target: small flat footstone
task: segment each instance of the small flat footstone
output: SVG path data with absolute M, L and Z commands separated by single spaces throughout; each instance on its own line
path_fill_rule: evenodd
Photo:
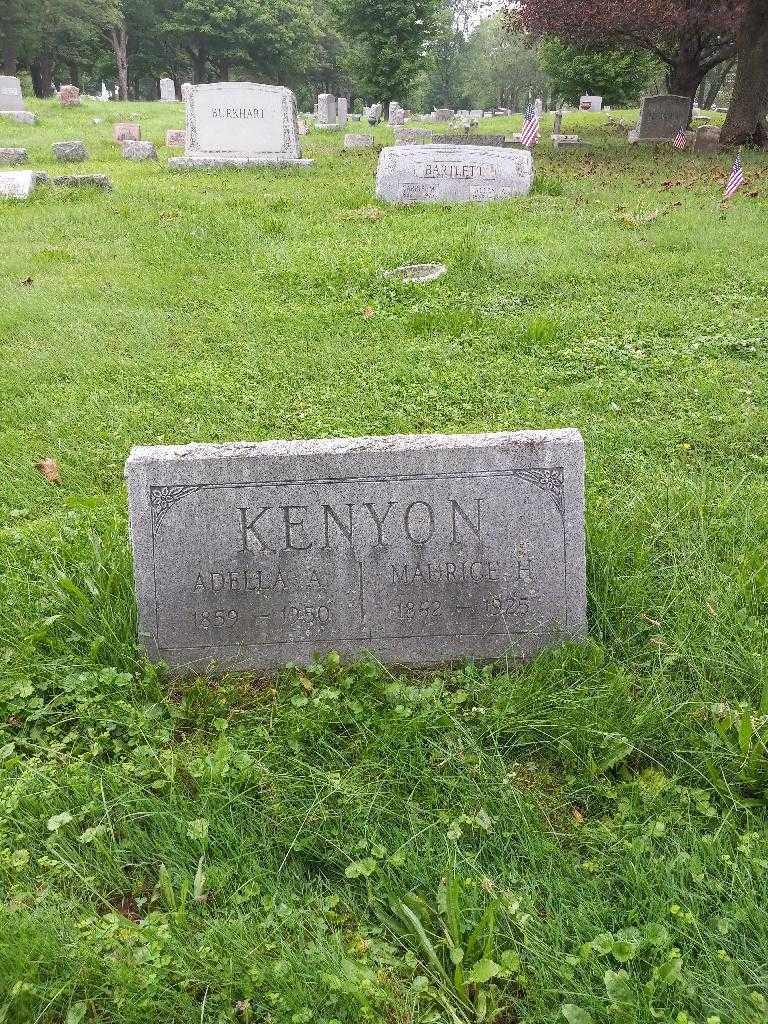
M 10 111 L 0 111 L 0 117 L 9 118 L 28 125 L 32 125 L 36 124 L 37 118 L 35 114 L 31 112 L 20 110 L 12 110 Z
M 399 267 L 383 273 L 385 277 L 398 279 L 405 283 L 424 284 L 436 280 L 447 273 L 447 267 L 443 264 L 418 264 Z
M 344 137 L 343 146 L 345 150 L 366 149 L 374 148 L 374 137 L 366 133 L 347 133 Z
M 77 140 L 54 143 L 52 146 L 52 151 L 54 159 L 60 162 L 84 162 L 87 158 L 87 153 L 83 142 Z
M 125 159 L 136 161 L 158 160 L 158 155 L 154 143 L 147 141 L 127 141 L 122 143 L 122 154 Z
M 166 131 L 165 143 L 166 147 L 173 148 L 183 148 L 185 145 L 185 141 L 186 133 L 184 129 L 170 129 Z
M 384 201 L 400 204 L 421 203 L 485 202 L 525 195 L 530 191 L 533 179 L 533 161 L 531 153 L 525 150 L 476 146 L 445 146 L 435 144 L 386 147 L 379 158 L 376 183 L 377 196 Z
M 128 141 L 139 141 L 141 137 L 141 129 L 139 124 L 134 122 L 125 122 L 121 123 L 116 123 L 113 127 L 113 141 L 121 143 Z
M 113 188 L 112 181 L 107 175 L 101 174 L 88 174 L 84 175 L 68 175 L 54 176 L 51 181 L 54 186 L 67 188 L 94 187 L 109 191 Z
M 389 664 L 428 667 L 472 659 L 526 660 L 547 646 L 585 635 L 584 444 L 577 429 L 453 436 L 430 435 L 133 448 L 126 464 L 132 545 L 141 639 L 151 659 L 161 659 L 179 671 L 272 671 L 288 662 L 305 662 L 334 650 L 351 659 L 370 653 Z
M 0 149 L 0 165 L 15 165 L 25 163 L 29 157 L 26 149 L 22 148 L 5 147 Z

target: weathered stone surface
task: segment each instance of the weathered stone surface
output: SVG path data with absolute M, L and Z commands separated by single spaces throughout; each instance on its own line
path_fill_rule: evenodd
M 441 122 L 446 122 L 451 120 L 454 115 L 454 110 L 451 108 L 436 108 L 431 115 L 434 121 Z
M 253 670 L 265 673 L 288 661 L 303 662 L 333 650 L 351 658 L 370 652 L 390 664 L 433 666 L 471 658 L 527 658 L 563 638 L 581 638 L 585 633 L 584 452 L 579 431 L 569 429 L 457 436 L 441 435 L 174 447 L 134 448 L 127 462 L 131 533 L 141 638 L 149 655 L 182 670 Z
M 163 78 L 159 79 L 160 97 L 161 102 L 175 102 L 176 100 L 175 85 L 173 79 L 169 78 Z
M 62 106 L 71 107 L 80 105 L 80 92 L 79 88 L 70 84 L 62 85 L 59 91 L 59 97 Z
M 581 111 L 600 112 L 602 109 L 603 100 L 602 96 L 595 96 L 585 95 L 580 98 L 580 102 L 579 106 Z
M 689 97 L 671 95 L 645 96 L 641 105 L 640 118 L 637 129 L 629 134 L 629 142 L 639 142 L 673 141 L 680 128 L 687 128 L 693 103 Z
M 141 138 L 141 129 L 139 123 L 116 123 L 113 127 L 113 140 L 118 143 L 129 141 L 139 141 Z
M 52 146 L 52 152 L 54 159 L 60 162 L 81 162 L 87 160 L 87 153 L 83 142 L 78 140 L 55 142 Z
M 341 128 L 347 125 L 348 118 L 348 101 L 346 97 L 343 96 L 338 98 L 337 105 L 337 122 Z
M 186 82 L 181 84 L 181 95 L 182 101 L 186 102 L 189 91 L 193 88 L 192 83 Z
M 136 161 L 157 160 L 158 156 L 155 145 L 150 141 L 127 141 L 122 144 L 122 154 L 125 159 Z
M 0 117 L 11 119 L 23 124 L 32 125 L 36 124 L 37 118 L 36 114 L 23 110 L 12 110 L 8 111 L 0 110 Z
M 325 125 L 331 125 L 335 126 L 337 122 L 337 106 L 335 97 L 331 94 L 327 94 L 323 93 L 318 95 L 317 104 L 317 111 L 318 127 Z
M 443 146 L 435 144 L 426 146 L 402 146 L 384 148 L 379 160 L 376 190 L 382 200 L 395 203 L 434 202 L 481 202 L 523 195 L 529 191 L 533 180 L 533 161 L 530 152 L 524 150 L 471 146 Z
M 496 135 L 475 135 L 465 134 L 461 135 L 441 134 L 433 136 L 433 142 L 437 144 L 452 145 L 490 147 L 504 147 L 507 143 L 504 135 L 500 134 Z
M 27 198 L 38 184 L 48 180 L 47 175 L 32 171 L 27 170 L 23 171 L 0 171 L 0 198 L 9 198 L 20 199 Z
M 469 112 L 470 119 L 473 120 L 478 121 L 482 119 L 484 115 L 484 111 L 481 109 L 474 109 Z
M 107 175 L 101 174 L 85 174 L 81 175 L 65 175 L 55 176 L 51 179 L 54 186 L 67 188 L 94 187 L 109 191 L 113 188 L 112 181 Z
M 721 126 L 705 125 L 697 128 L 695 134 L 694 150 L 698 153 L 719 153 L 721 148 L 720 143 Z
M 347 133 L 344 137 L 344 150 L 365 149 L 371 149 L 374 145 L 374 137 L 366 133 Z
M 168 161 L 169 168 L 179 170 L 224 167 L 245 167 L 262 164 L 273 165 L 310 166 L 314 161 L 302 159 L 297 120 L 297 112 L 294 94 L 285 87 L 245 82 L 223 82 L 193 86 L 187 93 L 186 105 L 187 121 L 185 155 Z
M 181 148 L 185 147 L 186 133 L 184 129 L 170 129 L 166 131 L 165 143 L 166 147 L 173 148 Z
M 4 147 L 6 148 L 0 148 L 0 165 L 14 165 L 24 163 L 28 160 L 27 150 L 23 148 Z
M 395 144 L 399 146 L 404 145 L 423 144 L 430 144 L 435 137 L 434 133 L 427 129 L 396 127 L 394 130 L 395 140 Z
M 20 81 L 16 76 L 0 75 L 0 110 L 5 112 L 16 111 L 24 111 L 24 104 Z

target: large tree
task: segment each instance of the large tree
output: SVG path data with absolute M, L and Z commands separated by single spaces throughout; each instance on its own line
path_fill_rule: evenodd
M 670 93 L 694 98 L 701 81 L 712 68 L 733 57 L 736 51 L 736 31 L 740 22 L 743 0 L 521 0 L 510 9 L 509 19 L 521 18 L 527 30 L 538 36 L 554 35 L 574 44 L 600 47 L 613 46 L 644 50 L 654 54 L 666 69 L 666 83 Z
M 578 103 L 580 96 L 586 93 L 603 96 L 604 103 L 622 107 L 635 105 L 650 83 L 659 79 L 661 70 L 658 61 L 645 51 L 619 49 L 603 50 L 582 49 L 570 46 L 555 37 L 545 37 L 539 47 L 539 63 L 549 77 L 558 96 L 571 103 Z
M 393 100 L 404 102 L 424 64 L 426 47 L 435 30 L 442 0 L 335 0 L 334 6 L 342 31 L 356 44 L 357 70 L 370 98 L 385 102 Z
M 768 146 L 768 127 L 765 122 L 768 111 L 768 0 L 747 0 L 738 36 L 738 64 L 731 103 L 721 135 L 723 143 Z

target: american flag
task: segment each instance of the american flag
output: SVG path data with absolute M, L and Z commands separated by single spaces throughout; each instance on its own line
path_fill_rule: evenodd
M 736 158 L 725 189 L 724 194 L 725 199 L 731 198 L 745 184 L 745 180 L 740 153 Z
M 537 144 L 540 139 L 540 130 L 539 119 L 532 99 L 529 100 L 524 116 L 524 122 L 521 134 L 521 142 L 524 147 L 531 148 Z
M 684 127 L 681 127 L 674 139 L 673 146 L 677 149 L 681 151 L 685 149 L 687 144 L 687 135 Z

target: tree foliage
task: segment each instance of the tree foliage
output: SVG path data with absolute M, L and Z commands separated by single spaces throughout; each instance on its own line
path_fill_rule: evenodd
M 564 43 L 556 37 L 545 37 L 539 47 L 539 63 L 549 77 L 560 98 L 575 104 L 584 93 L 602 96 L 605 103 L 617 106 L 634 106 L 651 81 L 661 78 L 662 69 L 657 59 L 647 52 L 627 49 L 598 50 L 578 48 Z

